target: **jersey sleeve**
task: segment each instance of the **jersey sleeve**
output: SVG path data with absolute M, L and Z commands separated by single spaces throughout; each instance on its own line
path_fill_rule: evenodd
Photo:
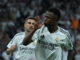
M 73 45 L 71 39 L 70 33 L 66 30 L 62 28 L 60 28 L 60 31 L 65 34 L 65 37 L 62 42 L 63 42 L 62 45 L 62 47 L 63 45 L 65 49 L 66 48 L 68 50 L 73 49 Z
M 66 42 L 65 47 L 67 50 L 72 50 L 73 48 L 73 46 L 70 35 L 66 37 L 65 42 Z
M 7 46 L 9 49 L 13 44 L 14 46 L 17 42 L 17 36 L 15 35 L 11 40 Z
M 66 34 L 64 41 L 63 39 L 63 44 L 61 45 L 62 47 L 63 48 L 67 50 L 72 50 L 73 49 L 73 45 L 71 40 L 71 36 L 68 34 L 67 36 Z

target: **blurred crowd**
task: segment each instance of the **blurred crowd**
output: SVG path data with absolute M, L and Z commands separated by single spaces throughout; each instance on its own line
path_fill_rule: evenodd
M 59 23 L 58 21 L 58 25 L 65 29 L 67 29 L 70 33 L 72 38 L 72 42 L 74 45 L 74 60 L 80 60 L 80 0 L 0 0 L 0 60 L 1 60 L 5 59 L 5 57 L 4 59 L 5 55 L 4 53 L 7 47 L 6 47 L 9 42 L 15 34 L 19 32 L 24 31 L 24 26 L 25 18 L 30 17 L 28 16 L 32 16 L 34 17 L 38 16 L 38 19 L 40 19 L 40 23 L 44 22 L 43 21 L 43 18 L 45 14 L 44 12 L 50 7 L 54 7 L 59 9 L 61 13 L 61 17 Z M 3 55 L 3 59 L 2 57 Z M 7 57 L 6 59 L 7 60 Z

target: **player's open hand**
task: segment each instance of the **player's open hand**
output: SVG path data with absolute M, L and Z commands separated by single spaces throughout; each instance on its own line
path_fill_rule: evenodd
M 36 19 L 37 17 L 37 22 L 35 26 L 35 29 L 39 29 L 43 24 L 43 22 L 41 25 L 40 20 L 40 19 L 37 15 Z

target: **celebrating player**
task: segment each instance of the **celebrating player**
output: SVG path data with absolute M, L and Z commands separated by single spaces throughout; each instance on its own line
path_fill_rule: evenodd
M 35 50 L 36 60 L 62 60 L 62 51 L 63 49 L 70 50 L 72 49 L 71 39 L 70 35 L 68 31 L 58 26 L 57 25 L 58 21 L 60 17 L 60 13 L 58 9 L 54 8 L 49 8 L 46 12 L 44 20 L 44 24 L 41 28 L 37 30 L 37 28 L 36 28 L 26 37 L 25 38 L 23 42 L 24 45 L 26 45 L 33 41 L 37 40 L 36 51 Z
M 23 40 L 25 38 L 25 36 L 27 36 L 34 29 L 37 22 L 37 19 L 33 17 L 30 17 L 26 19 L 24 26 L 25 27 L 25 32 L 21 32 L 17 34 L 13 37 L 13 39 L 10 41 L 10 43 L 7 45 L 8 48 L 6 52 L 7 52 L 7 54 L 10 54 L 12 51 L 14 51 L 14 60 L 35 60 L 35 53 L 34 53 L 34 50 L 35 50 L 35 42 L 33 42 L 25 46 L 22 44 Z M 14 51 L 15 50 L 15 51 Z

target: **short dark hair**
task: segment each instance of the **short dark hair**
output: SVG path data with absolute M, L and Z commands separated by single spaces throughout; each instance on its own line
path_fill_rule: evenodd
M 57 17 L 58 21 L 60 17 L 60 13 L 59 9 L 51 7 L 51 9 L 50 7 L 47 11 L 51 12 L 56 15 L 57 15 Z
M 31 19 L 35 21 L 36 21 L 38 20 L 34 17 L 29 17 L 25 19 L 25 23 L 28 19 Z

